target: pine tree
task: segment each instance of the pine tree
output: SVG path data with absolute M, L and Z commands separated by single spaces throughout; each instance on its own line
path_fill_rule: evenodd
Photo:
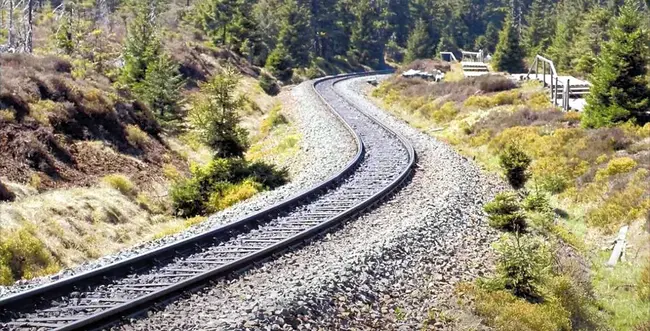
M 309 65 L 310 59 L 310 47 L 312 44 L 312 40 L 310 36 L 310 13 L 308 9 L 302 5 L 296 0 L 287 0 L 279 13 L 282 18 L 282 22 L 280 28 L 278 38 L 278 44 L 282 45 L 291 58 L 294 65 L 301 66 L 305 66 Z
M 503 28 L 499 35 L 499 42 L 497 45 L 493 60 L 493 64 L 496 70 L 517 73 L 523 72 L 524 68 L 523 60 L 524 58 L 524 52 L 520 44 L 519 35 L 515 28 L 514 29 L 512 18 L 509 16 L 504 23 Z
M 553 32 L 549 23 L 550 19 L 550 11 L 545 2 L 545 0 L 534 0 L 531 6 L 529 15 L 526 18 L 527 25 L 524 31 L 523 38 L 524 44 L 529 55 L 533 56 L 540 53 L 549 46 L 551 37 Z
M 411 62 L 417 59 L 422 58 L 430 58 L 433 52 L 431 44 L 431 39 L 429 35 L 428 28 L 426 24 L 423 20 L 418 20 L 414 28 L 411 32 L 408 39 L 407 44 L 406 62 Z
M 650 91 L 647 77 L 648 35 L 643 18 L 639 13 L 639 8 L 630 1 L 621 8 L 620 14 L 616 19 L 610 33 L 611 38 L 605 45 L 592 79 L 593 85 L 587 100 L 583 125 L 587 127 L 600 127 L 610 125 L 633 118 L 647 121 L 650 114 Z
M 387 13 L 384 8 L 381 7 L 381 3 L 369 0 L 359 0 L 352 4 L 351 11 L 354 19 L 351 25 L 351 48 L 358 60 L 373 67 L 382 67 L 384 64 L 384 51 L 385 43 L 388 37 L 386 34 L 388 30 Z
M 149 64 L 157 60 L 162 47 L 156 33 L 157 29 L 155 22 L 149 17 L 150 11 L 146 3 L 134 5 L 134 17 L 128 26 L 127 34 L 123 53 L 124 65 L 121 75 L 121 81 L 131 87 L 134 87 L 145 79 L 147 69 Z
M 201 85 L 201 95 L 193 102 L 189 117 L 194 126 L 200 130 L 203 142 L 215 151 L 215 156 L 222 158 L 242 157 L 249 146 L 247 137 L 248 132 L 239 126 L 240 120 L 239 113 L 244 106 L 245 98 L 241 95 L 236 95 L 236 89 L 240 78 L 233 68 L 228 68 L 224 73 L 216 75 L 208 82 Z
M 265 68 L 271 72 L 277 79 L 284 81 L 290 80 L 293 74 L 292 63 L 291 59 L 287 51 L 285 50 L 283 45 L 278 45 L 268 57 L 266 61 Z
M 159 58 L 148 66 L 144 80 L 140 89 L 140 93 L 142 97 L 153 111 L 158 111 L 161 118 L 177 115 L 180 99 L 181 101 L 181 89 L 185 83 L 179 72 L 179 66 L 168 54 L 162 54 Z
M 487 26 L 485 34 L 487 51 L 490 53 L 494 53 L 499 40 L 499 31 L 497 27 L 494 23 L 490 22 Z

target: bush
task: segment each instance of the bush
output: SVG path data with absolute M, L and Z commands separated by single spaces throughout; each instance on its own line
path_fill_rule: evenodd
M 433 112 L 432 116 L 435 121 L 439 123 L 445 123 L 453 120 L 458 113 L 458 109 L 455 106 L 455 102 L 446 102 L 441 108 Z
M 272 165 L 257 162 L 250 164 L 245 160 L 236 158 L 232 159 L 220 159 L 216 158 L 203 167 L 196 166 L 191 169 L 192 175 L 190 179 L 180 180 L 175 183 L 170 192 L 173 208 L 178 215 L 188 217 L 205 214 L 219 210 L 251 196 L 258 191 L 275 188 L 286 183 L 288 175 L 287 169 L 277 169 Z
M 259 81 L 259 86 L 261 87 L 263 91 L 269 95 L 274 96 L 280 93 L 280 88 L 276 81 L 270 76 L 266 74 L 262 73 L 260 76 Z
M 277 105 L 272 108 L 267 116 L 263 121 L 260 128 L 261 135 L 266 135 L 274 128 L 280 125 L 289 123 L 284 115 L 280 113 L 281 108 L 280 105 Z
M 512 80 L 502 76 L 498 75 L 484 75 L 477 78 L 479 89 L 486 93 L 503 91 L 510 90 L 516 88 L 516 84 Z
M 464 285 L 461 289 L 464 293 L 462 294 L 471 296 L 474 302 L 474 310 L 479 316 L 484 318 L 485 323 L 496 330 L 505 331 L 547 331 L 570 330 L 570 322 L 566 312 L 557 303 L 551 302 L 543 304 L 534 304 L 518 298 L 506 291 L 502 290 L 493 291 L 473 285 Z
M 216 192 L 210 195 L 209 200 L 207 203 L 207 211 L 211 213 L 219 211 L 224 209 L 249 198 L 263 190 L 263 185 L 251 179 L 245 179 L 242 183 L 229 185 L 220 192 Z
M 137 147 L 141 149 L 145 148 L 149 143 L 149 136 L 136 125 L 127 125 L 126 130 L 126 138 L 132 145 Z
M 499 157 L 500 165 L 505 172 L 506 177 L 513 188 L 518 189 L 522 188 L 525 184 L 529 177 L 528 167 L 532 161 L 530 157 L 523 152 L 517 145 L 511 144 L 506 147 L 504 152 Z
M 176 181 L 180 179 L 181 175 L 177 168 L 172 164 L 167 164 L 163 165 L 163 174 L 165 178 L 171 181 Z
M 14 201 L 16 197 L 14 193 L 12 192 L 0 181 L 0 201 Z
M 476 96 L 471 96 L 464 102 L 464 106 L 467 107 L 475 107 L 481 109 L 487 109 L 491 108 L 495 105 L 490 97 L 486 96 L 478 95 L 474 95 Z
M 527 226 L 525 214 L 521 210 L 519 202 L 518 202 L 515 194 L 511 192 L 497 194 L 494 200 L 485 205 L 484 209 L 488 215 L 490 226 L 501 230 L 515 232 L 524 232 Z
M 129 179 L 129 178 L 123 175 L 117 174 L 108 175 L 103 177 L 102 181 L 110 187 L 118 191 L 126 196 L 134 196 L 137 192 L 137 191 L 134 185 Z
M 550 255 L 544 243 L 532 236 L 521 236 L 517 235 L 513 236 L 508 235 L 501 238 L 496 245 L 496 249 L 499 254 L 497 261 L 497 274 L 504 287 L 518 297 L 523 298 L 531 302 L 538 302 L 542 299 L 541 288 L 546 271 L 546 267 L 550 265 Z
M 573 330 L 599 330 L 598 325 L 600 322 L 597 315 L 595 303 L 588 292 L 574 280 L 569 277 L 564 275 L 550 278 L 548 282 L 549 293 L 568 314 L 571 324 Z
M 58 267 L 53 257 L 41 240 L 35 237 L 28 227 L 23 229 L 7 231 L 0 231 L 0 236 L 2 240 L 0 243 L 0 285 L 10 285 L 16 280 L 27 278 L 27 279 L 58 271 Z
M 609 161 L 607 167 L 598 171 L 595 176 L 596 180 L 602 180 L 608 177 L 619 174 L 629 172 L 634 169 L 637 165 L 636 161 L 629 157 L 621 157 L 619 158 L 615 158 Z

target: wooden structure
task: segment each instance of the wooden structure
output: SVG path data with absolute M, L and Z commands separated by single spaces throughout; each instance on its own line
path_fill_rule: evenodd
M 441 59 L 446 61 L 451 62 L 453 61 L 458 62 L 458 61 L 453 52 L 449 52 L 445 51 L 446 52 L 440 52 L 440 55 Z
M 589 82 L 570 76 L 559 76 L 553 62 L 553 61 L 537 54 L 527 74 L 521 75 L 511 75 L 514 77 L 519 77 L 519 79 L 530 79 L 534 71 L 534 79 L 541 81 L 545 87 L 550 87 L 550 97 L 554 106 L 561 106 L 566 112 L 570 109 L 580 110 L 584 107 L 585 101 L 585 97 L 589 92 L 591 85 Z

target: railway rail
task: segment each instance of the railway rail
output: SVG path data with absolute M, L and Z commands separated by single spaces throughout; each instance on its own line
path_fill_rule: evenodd
M 323 78 L 314 82 L 313 87 L 325 105 L 343 122 L 355 139 L 358 152 L 344 169 L 319 185 L 266 209 L 210 231 L 145 253 L 129 259 L 0 299 L 0 330 L 70 330 L 96 328 L 109 324 L 127 315 L 137 313 L 172 295 L 196 288 L 207 280 L 227 276 L 233 272 L 247 268 L 274 255 L 299 246 L 380 202 L 403 184 L 411 174 L 415 160 L 414 148 L 402 137 L 359 109 L 336 92 L 336 83 L 360 74 L 354 74 Z

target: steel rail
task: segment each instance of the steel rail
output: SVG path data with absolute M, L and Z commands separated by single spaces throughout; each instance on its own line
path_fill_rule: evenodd
M 364 145 L 360 136 L 335 108 L 318 92 L 316 85 L 333 80 L 332 89 L 336 83 L 351 77 L 361 76 L 360 73 L 323 78 L 313 82 L 312 87 L 321 100 L 344 125 L 354 138 L 357 146 L 357 152 L 353 159 L 339 172 L 320 184 L 295 196 L 232 223 L 218 227 L 205 233 L 188 238 L 113 264 L 32 289 L 0 300 L 0 321 L 4 313 L 18 308 L 32 307 L 44 298 L 52 298 L 62 293 L 69 293 L 77 287 L 93 285 L 108 277 L 117 277 L 128 274 L 133 270 L 144 265 L 151 266 L 158 257 L 173 255 L 200 242 L 220 242 L 214 238 L 223 237 L 231 238 L 270 219 L 288 209 L 320 194 L 324 190 L 335 185 L 356 170 L 364 159 Z M 381 190 L 370 197 L 329 219 L 281 241 L 253 252 L 239 259 L 181 281 L 131 301 L 125 302 L 103 311 L 65 324 L 58 324 L 55 330 L 71 330 L 104 324 L 112 318 L 133 311 L 170 295 L 192 287 L 208 279 L 229 274 L 286 249 L 327 230 L 379 202 L 402 184 L 411 174 L 415 160 L 415 153 L 412 146 L 401 136 L 370 115 L 361 111 L 347 100 L 346 102 L 391 134 L 395 136 L 407 151 L 408 163 L 399 176 Z M 335 92 L 342 100 L 346 100 Z

